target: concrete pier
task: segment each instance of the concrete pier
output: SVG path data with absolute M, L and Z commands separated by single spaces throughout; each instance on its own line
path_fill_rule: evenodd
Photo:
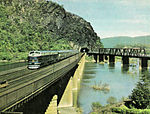
M 94 56 L 94 59 L 97 64 L 97 54 L 92 55 Z
M 115 56 L 113 55 L 109 55 L 109 62 L 111 63 L 115 63 Z
M 49 105 L 45 113 L 46 114 L 57 114 L 57 95 L 54 95 L 52 100 Z
M 108 56 L 106 54 L 105 56 L 105 60 L 108 60 Z
M 58 106 L 59 108 L 64 107 L 72 107 L 73 105 L 73 99 L 72 86 L 73 85 L 72 82 L 72 77 L 71 77 L 66 88 L 62 97 L 60 101 Z
M 100 54 L 99 57 L 99 62 L 103 62 L 104 60 L 104 56 Z
M 129 65 L 129 57 L 124 56 L 123 55 L 122 60 L 123 65 Z
M 142 58 L 141 57 L 140 62 L 141 69 L 147 69 L 148 67 L 148 59 L 146 58 Z

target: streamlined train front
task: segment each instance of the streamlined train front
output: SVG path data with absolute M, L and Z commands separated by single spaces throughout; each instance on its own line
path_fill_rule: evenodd
M 40 68 L 40 64 L 41 64 L 39 60 L 39 59 L 41 55 L 40 51 L 31 51 L 30 53 L 29 51 L 28 62 L 28 69 L 36 69 Z

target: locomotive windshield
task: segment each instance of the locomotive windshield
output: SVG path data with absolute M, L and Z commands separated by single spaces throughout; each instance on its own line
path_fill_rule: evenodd
M 38 62 L 38 58 L 36 57 L 28 57 L 28 61 L 31 62 Z

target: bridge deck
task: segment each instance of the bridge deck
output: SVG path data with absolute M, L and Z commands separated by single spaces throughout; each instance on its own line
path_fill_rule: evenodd
M 19 78 L 13 80 L 9 82 L 9 86 L 5 88 L 4 87 L 0 93 L 0 111 L 5 111 L 12 108 L 13 107 L 19 103 L 20 103 L 27 99 L 36 95 L 44 90 L 52 84 L 62 77 L 77 64 L 80 59 L 82 55 L 80 53 L 79 55 L 75 55 L 71 57 L 54 64 L 44 68 L 37 70 L 37 71 L 30 74 L 27 74 Z
M 147 50 L 140 48 L 100 48 L 99 50 L 93 51 L 88 52 L 89 56 L 91 53 L 91 55 L 95 54 L 108 55 L 120 56 L 124 56 L 138 58 L 146 58 L 150 59 L 150 54 L 149 50 Z

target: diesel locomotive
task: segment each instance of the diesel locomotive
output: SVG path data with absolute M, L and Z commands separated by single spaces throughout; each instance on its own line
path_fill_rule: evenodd
M 54 63 L 69 57 L 79 53 L 79 51 L 75 50 L 64 50 L 60 51 L 30 51 L 28 57 L 28 69 L 38 69 L 44 66 L 46 66 Z

